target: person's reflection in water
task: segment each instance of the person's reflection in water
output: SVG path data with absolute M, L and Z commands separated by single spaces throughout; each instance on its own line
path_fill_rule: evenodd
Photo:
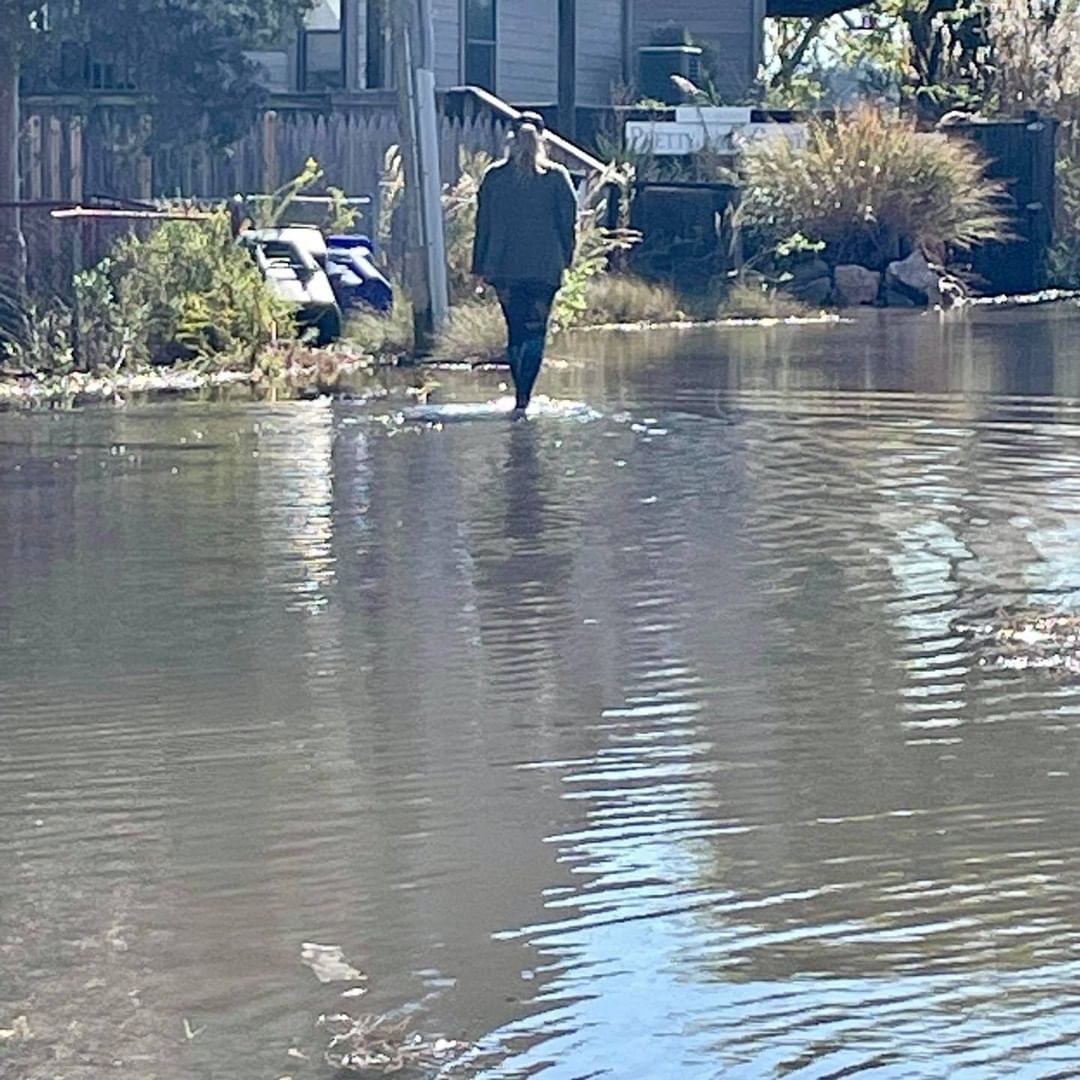
M 542 431 L 531 423 L 513 425 L 508 432 L 508 452 L 494 498 L 496 512 L 475 523 L 475 535 L 488 541 L 478 545 L 476 581 L 480 632 L 495 683 L 515 696 L 536 697 L 552 694 L 563 680 L 564 652 L 569 646 L 573 606 L 570 593 L 576 543 L 576 517 L 569 499 L 555 490 L 561 475 L 541 452 Z M 563 509 L 557 514 L 551 509 L 553 502 Z

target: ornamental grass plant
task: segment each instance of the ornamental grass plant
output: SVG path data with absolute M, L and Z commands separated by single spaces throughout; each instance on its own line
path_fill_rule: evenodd
M 865 107 L 845 117 L 811 123 L 805 147 L 796 147 L 783 139 L 768 140 L 747 148 L 743 164 L 745 188 L 738 218 L 764 244 L 777 244 L 796 232 L 825 244 L 823 256 L 830 264 L 855 263 L 879 270 L 907 249 L 921 248 L 942 259 L 950 249 L 966 250 L 979 243 L 1007 239 L 1009 232 L 1006 214 L 1008 203 L 1004 183 L 986 177 L 986 162 L 972 143 L 943 133 L 921 134 L 910 120 L 885 116 L 879 109 Z

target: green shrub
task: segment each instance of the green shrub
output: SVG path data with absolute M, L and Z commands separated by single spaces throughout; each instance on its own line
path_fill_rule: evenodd
M 666 285 L 654 284 L 634 276 L 623 274 L 609 273 L 592 277 L 585 286 L 585 309 L 580 315 L 576 325 L 591 325 L 676 322 L 682 317 L 677 298 L 672 289 Z
M 887 118 L 873 108 L 864 108 L 844 118 L 810 124 L 807 147 L 798 150 L 781 138 L 750 146 L 743 159 L 745 190 L 737 219 L 767 243 L 775 243 L 797 232 L 826 243 L 825 256 L 830 263 L 853 262 L 877 269 L 900 254 L 901 243 L 929 250 L 941 258 L 948 247 L 966 249 L 980 242 L 1008 238 L 1004 184 L 986 177 L 984 160 L 971 143 L 942 135 L 922 135 L 907 120 Z
M 587 322 L 589 309 L 588 290 L 593 279 L 608 272 L 612 256 L 629 250 L 641 240 L 641 233 L 625 228 L 609 228 L 600 224 L 604 209 L 602 202 L 588 209 L 579 217 L 574 262 L 564 275 L 562 286 L 556 297 L 552 315 L 553 329 L 567 329 Z
M 489 362 L 505 354 L 506 348 L 506 327 L 500 306 L 492 299 L 466 301 L 451 307 L 448 319 L 437 335 L 434 350 L 435 358 L 453 362 Z
M 131 347 L 125 359 L 136 362 L 167 363 L 179 360 L 209 359 L 253 363 L 260 349 L 278 337 L 292 335 L 292 309 L 269 290 L 251 256 L 233 240 L 228 213 L 222 210 L 203 220 L 172 220 L 161 223 L 147 238 L 131 237 L 116 245 L 106 271 L 117 302 L 116 324 L 126 330 Z

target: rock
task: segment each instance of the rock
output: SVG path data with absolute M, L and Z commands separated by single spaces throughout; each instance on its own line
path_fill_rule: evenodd
M 832 281 L 829 267 L 823 260 L 815 258 L 798 263 L 790 269 L 790 279 L 784 283 L 784 290 L 800 301 L 811 306 L 823 306 L 828 302 L 832 292 Z
M 823 307 L 828 304 L 832 294 L 832 281 L 829 275 L 811 280 L 802 282 L 788 282 L 784 287 L 787 292 L 801 302 L 811 307 Z
M 905 291 L 901 291 L 891 287 L 887 287 L 883 295 L 885 305 L 890 308 L 912 308 L 925 305 L 925 301 L 921 304 L 915 300 Z
M 886 286 L 894 290 L 908 295 L 915 305 L 935 305 L 941 302 L 940 280 L 941 276 L 920 251 L 915 251 L 905 259 L 893 262 L 888 265 L 886 273 Z
M 830 276 L 830 272 L 828 264 L 823 259 L 815 258 L 796 263 L 790 270 L 791 279 L 790 288 Z
M 835 300 L 841 306 L 873 305 L 877 302 L 882 278 L 880 273 L 855 264 L 845 264 L 836 267 L 834 278 L 835 282 Z

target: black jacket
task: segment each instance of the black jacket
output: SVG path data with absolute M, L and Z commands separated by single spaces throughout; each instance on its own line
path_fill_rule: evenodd
M 498 162 L 488 169 L 480 186 L 473 265 L 473 272 L 491 282 L 499 284 L 525 280 L 559 285 L 564 271 L 571 263 L 574 255 L 577 200 L 569 173 L 560 165 L 550 164 L 546 172 L 532 175 L 523 174 L 510 162 Z

